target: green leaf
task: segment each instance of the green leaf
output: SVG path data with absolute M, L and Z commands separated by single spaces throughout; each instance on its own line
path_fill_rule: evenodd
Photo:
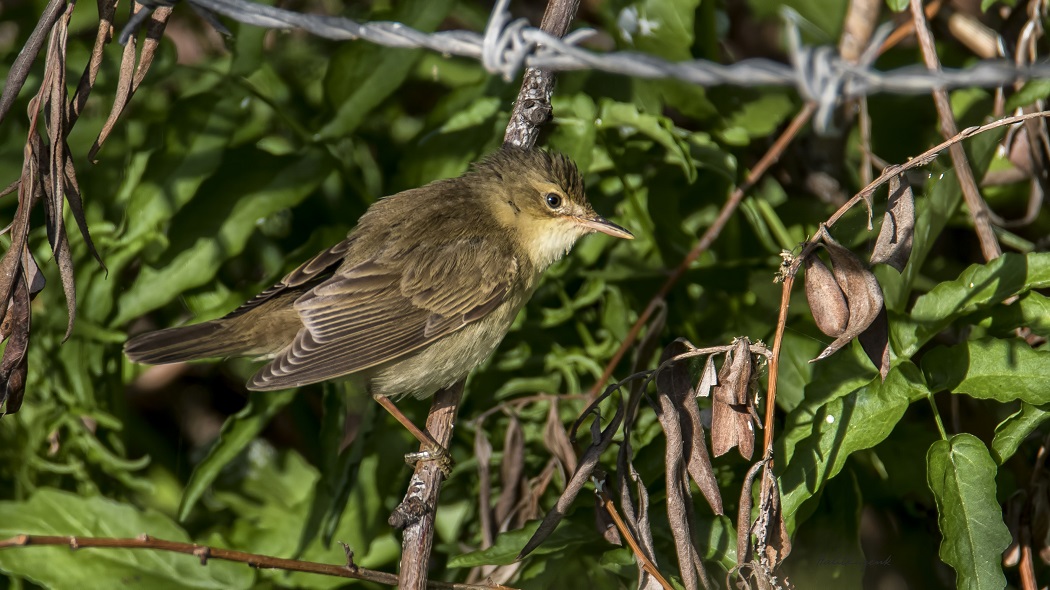
M 621 34 L 632 43 L 639 51 L 677 61 L 691 58 L 690 49 L 694 40 L 694 18 L 700 0 L 643 0 L 626 8 L 620 13 L 618 22 Z
M 908 8 L 909 3 L 908 0 L 886 0 L 887 7 L 891 10 L 898 13 L 903 11 Z
M 681 167 L 690 183 L 696 179 L 696 168 L 689 154 L 689 147 L 687 141 L 688 133 L 675 127 L 668 117 L 650 115 L 639 111 L 638 107 L 634 104 L 603 100 L 600 106 L 600 114 L 596 125 L 601 129 L 614 129 L 624 138 L 640 133 L 654 140 L 666 149 L 668 161 Z
M 215 480 L 223 468 L 242 452 L 270 421 L 274 415 L 292 401 L 297 391 L 255 393 L 250 397 L 249 404 L 241 411 L 227 419 L 223 425 L 219 437 L 209 451 L 207 456 L 196 466 L 188 481 L 179 508 L 178 515 L 179 521 L 184 521 L 199 499 Z
M 873 447 L 887 437 L 901 418 L 911 400 L 925 393 L 926 388 L 918 368 L 909 362 L 903 362 L 893 367 L 884 382 L 877 377 L 845 395 L 835 397 L 817 406 L 808 398 L 787 416 L 782 440 L 785 450 L 777 453 L 788 461 L 781 477 L 784 513 L 789 530 L 794 530 L 799 510 L 805 501 L 817 495 L 827 481 L 840 472 L 850 454 L 856 451 Z
M 1040 253 L 1020 254 L 1008 253 L 984 265 L 974 265 L 963 271 L 956 280 L 939 284 L 928 293 L 917 298 L 910 315 L 910 322 L 894 330 L 894 340 L 898 345 L 901 356 L 910 357 L 932 337 L 946 328 L 955 319 L 999 303 L 1011 296 L 1050 286 L 1050 253 Z
M 1022 442 L 1044 422 L 1050 418 L 1050 404 L 1035 406 L 1022 401 L 1020 409 L 997 425 L 992 443 L 992 451 L 995 456 L 997 463 L 1001 465 L 1014 454 Z
M 1027 81 L 1018 92 L 1009 97 L 1006 102 L 1005 111 L 1012 111 L 1050 97 L 1050 80 L 1042 79 L 1035 79 Z M 982 11 L 986 11 L 987 7 L 1001 0 L 982 0 Z
M 969 590 L 1002 589 L 1007 585 L 1001 566 L 1002 553 L 1011 541 L 1011 535 L 1003 521 L 1001 508 L 996 498 L 996 466 L 984 444 L 972 435 L 964 433 L 933 443 L 927 454 L 927 481 L 936 501 L 939 527 L 943 537 L 939 553 L 942 560 L 957 571 L 956 588 Z
M 9 575 L 25 577 L 45 587 L 62 588 L 98 589 L 130 586 L 161 589 L 198 588 L 249 588 L 255 577 L 253 571 L 241 564 L 212 559 L 204 567 L 195 556 L 163 551 L 136 549 L 84 548 L 74 552 L 67 546 L 29 546 L 8 548 L 0 552 L 0 569 Z M 63 491 L 43 488 L 23 502 L 0 501 L 0 539 L 20 534 L 133 538 L 145 534 L 161 539 L 182 542 L 192 542 L 187 533 L 167 517 L 151 510 L 142 511 L 135 507 L 98 496 L 83 497 Z
M 345 43 L 330 62 L 325 81 L 325 93 L 329 103 L 338 106 L 334 116 L 317 134 L 320 140 L 332 140 L 350 135 L 365 119 L 369 114 L 400 87 L 424 52 L 417 49 L 390 48 L 359 41 L 354 43 Z M 453 5 L 452 0 L 409 0 L 396 3 L 397 8 L 391 15 L 384 15 L 385 20 L 403 23 L 417 30 L 428 32 L 433 31 L 448 14 Z
M 992 399 L 1002 402 L 1020 400 L 1036 405 L 1050 403 L 1050 352 L 1033 350 L 1025 341 L 1016 340 L 984 340 L 970 341 L 951 347 L 938 347 L 923 356 L 921 365 L 931 391 L 950 391 L 954 393 L 965 393 L 981 399 Z
M 228 172 L 212 183 L 206 183 L 201 190 L 209 194 L 207 198 L 197 200 L 173 220 L 169 233 L 174 239 L 168 250 L 172 255 L 158 266 L 145 266 L 134 284 L 120 296 L 118 316 L 113 321 L 113 325 L 121 325 L 169 302 L 186 290 L 206 284 L 214 277 L 222 262 L 240 254 L 257 227 L 258 220 L 299 203 L 321 183 L 329 170 L 329 162 L 316 151 L 309 151 L 304 155 L 280 157 L 250 149 L 243 152 L 227 155 L 224 170 Z M 250 167 L 254 172 L 246 177 L 242 171 Z

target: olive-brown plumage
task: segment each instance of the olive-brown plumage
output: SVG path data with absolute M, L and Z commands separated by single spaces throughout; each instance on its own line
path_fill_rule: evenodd
M 251 356 L 272 359 L 247 382 L 250 390 L 279 390 L 352 375 L 363 377 L 373 395 L 424 397 L 463 378 L 494 351 L 548 266 L 563 256 L 580 236 L 595 231 L 630 239 L 631 233 L 597 215 L 586 200 L 582 181 L 574 164 L 563 155 L 504 147 L 459 177 L 435 182 L 381 199 L 370 207 L 347 238 L 293 270 L 283 280 L 220 320 L 151 332 L 130 339 L 124 348 L 130 360 L 158 364 L 212 357 Z

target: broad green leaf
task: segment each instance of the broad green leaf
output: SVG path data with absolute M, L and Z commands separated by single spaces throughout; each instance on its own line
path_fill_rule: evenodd
M 25 577 L 43 586 L 54 588 L 103 589 L 129 586 L 162 589 L 196 588 L 203 589 L 249 588 L 254 581 L 254 572 L 243 564 L 213 560 L 202 566 L 199 559 L 191 555 L 145 549 L 84 548 L 74 552 L 67 546 L 29 546 L 8 548 L 0 552 L 0 569 L 9 575 Z M 82 497 L 65 491 L 42 488 L 24 502 L 10 501 L 0 502 L 0 538 L 8 538 L 19 534 L 42 535 L 131 538 L 146 534 L 161 539 L 182 542 L 193 542 L 186 532 L 167 517 L 151 510 L 146 511 L 99 496 Z
M 1006 582 L 1001 565 L 1002 553 L 1011 541 L 1011 535 L 1003 521 L 1002 509 L 996 498 L 996 465 L 984 444 L 972 435 L 965 433 L 933 443 L 927 454 L 927 481 L 936 501 L 939 527 L 943 537 L 939 553 L 942 560 L 957 571 L 956 588 L 970 590 L 989 590 L 1006 588 Z
M 1022 442 L 1043 423 L 1050 418 L 1050 404 L 1045 404 L 1041 406 L 1035 406 L 1022 401 L 1020 409 L 997 425 L 992 443 L 992 450 L 998 464 L 1001 465 L 1014 454 Z
M 582 173 L 586 175 L 589 171 L 596 139 L 597 128 L 595 122 L 597 115 L 597 108 L 593 100 L 585 94 L 577 93 L 568 97 L 560 98 L 556 96 L 552 99 L 552 105 L 555 113 L 553 130 L 548 142 L 552 148 L 569 156 L 574 160 Z
M 249 404 L 241 411 L 227 419 L 223 426 L 219 436 L 205 458 L 194 469 L 187 483 L 178 513 L 179 520 L 184 522 L 199 499 L 215 480 L 224 467 L 240 454 L 282 408 L 292 401 L 297 391 L 254 393 L 249 399 Z
M 312 150 L 301 156 L 277 157 L 253 149 L 236 155 L 228 155 L 225 174 L 213 184 L 208 182 L 201 188 L 209 195 L 197 200 L 173 220 L 169 233 L 177 238 L 168 249 L 173 254 L 159 266 L 146 266 L 133 285 L 121 295 L 118 313 L 112 324 L 120 325 L 171 301 L 184 291 L 210 282 L 223 262 L 242 253 L 249 238 L 256 231 L 258 220 L 283 209 L 296 205 L 322 182 L 328 171 L 328 161 Z M 243 170 L 249 166 L 254 168 L 252 175 L 243 176 Z
M 908 8 L 909 3 L 908 0 L 886 0 L 887 6 L 894 12 L 901 12 Z
M 784 562 L 784 574 L 796 588 L 863 588 L 864 566 L 868 559 L 861 548 L 860 537 L 861 509 L 864 503 L 862 493 L 852 469 L 847 469 L 842 475 L 829 481 L 825 491 L 820 497 L 817 510 L 796 533 L 792 541 L 793 547 L 790 557 Z M 875 561 L 886 557 L 873 555 L 869 558 Z
M 787 416 L 781 442 L 787 450 L 777 454 L 786 458 L 786 465 L 781 476 L 784 514 L 789 530 L 794 530 L 800 509 L 805 501 L 819 493 L 827 481 L 839 473 L 851 453 L 874 446 L 886 438 L 903 415 L 911 399 L 926 392 L 919 369 L 907 361 L 893 367 L 883 383 L 877 376 L 867 383 L 843 396 L 837 396 L 820 405 L 814 405 L 807 399 Z
M 1004 108 L 1008 111 L 1012 111 L 1050 97 L 1050 81 L 1042 78 L 1027 81 L 1019 91 L 1009 97 Z M 986 11 L 989 6 L 998 0 L 982 0 L 982 11 Z M 1010 2 L 1004 2 L 1007 4 L 1013 4 Z
M 973 265 L 964 271 L 953 281 L 941 283 L 928 293 L 917 298 L 910 315 L 910 323 L 894 331 L 894 341 L 898 344 L 901 356 L 910 357 L 931 338 L 944 329 L 959 317 L 999 303 L 1011 296 L 1050 286 L 1050 253 L 1032 253 L 1027 255 L 1008 253 L 984 265 Z
M 1050 402 L 1050 351 L 1034 351 L 1025 341 L 1015 340 L 984 340 L 968 341 L 952 347 L 938 347 L 923 356 L 921 365 L 931 391 L 950 391 L 956 393 L 965 393 L 981 399 L 992 399 L 1002 402 L 1021 400 L 1037 406 Z
M 133 172 L 120 188 L 115 202 L 126 205 L 127 212 L 127 226 L 119 242 L 104 254 L 111 273 L 116 273 L 140 255 L 144 244 L 156 240 L 158 230 L 179 210 L 198 194 L 198 187 L 222 165 L 223 155 L 236 129 L 247 118 L 247 113 L 238 106 L 243 96 L 237 92 L 221 95 L 205 94 L 178 102 L 170 117 L 180 124 L 158 126 L 154 132 L 159 136 L 159 147 L 153 153 L 139 154 L 134 157 Z
M 1022 295 L 1015 301 L 1007 305 L 1001 305 L 988 308 L 985 312 L 980 314 L 981 319 L 974 323 L 988 329 L 988 334 L 1000 337 L 1013 337 L 1017 328 L 1026 327 L 1034 334 L 1045 337 L 1050 337 L 1050 298 L 1035 291 L 1030 291 Z
M 364 121 L 366 117 L 400 86 L 423 54 L 423 50 L 385 47 L 361 41 L 345 43 L 330 62 L 325 82 L 325 93 L 328 100 L 337 109 L 333 117 L 317 134 L 320 140 L 331 140 L 349 135 Z M 453 6 L 452 0 L 410 0 L 396 3 L 397 9 L 386 19 L 402 23 L 425 32 L 433 31 Z
M 690 51 L 694 38 L 694 19 L 699 0 L 640 0 L 624 8 L 618 15 L 620 34 L 640 51 L 675 61 L 691 59 Z

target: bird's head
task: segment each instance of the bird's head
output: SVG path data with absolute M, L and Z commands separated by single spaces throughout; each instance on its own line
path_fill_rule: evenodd
M 564 255 L 580 236 L 597 231 L 619 238 L 634 239 L 629 231 L 597 214 L 587 200 L 582 179 L 575 164 L 564 155 L 549 153 L 541 150 L 504 147 L 475 166 L 475 174 L 480 176 L 487 187 L 481 191 L 481 198 L 487 200 L 497 219 L 538 267 L 544 268 Z

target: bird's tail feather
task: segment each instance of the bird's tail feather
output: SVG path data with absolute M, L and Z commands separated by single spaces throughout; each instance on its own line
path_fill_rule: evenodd
M 252 354 L 253 345 L 242 331 L 228 329 L 222 320 L 215 320 L 193 325 L 166 329 L 141 334 L 127 341 L 124 348 L 127 357 L 134 362 L 149 364 L 164 364 L 216 357 L 245 356 Z

